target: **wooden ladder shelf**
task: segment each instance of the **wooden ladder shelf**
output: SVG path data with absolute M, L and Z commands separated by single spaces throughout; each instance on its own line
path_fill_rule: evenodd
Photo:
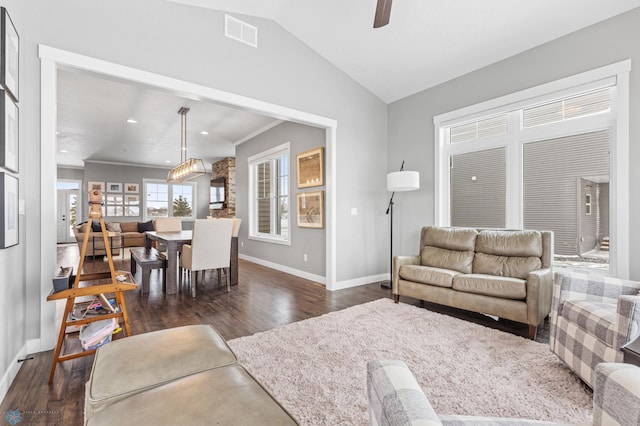
M 63 355 L 62 350 L 66 332 L 68 327 L 79 326 L 106 319 L 117 318 L 122 324 L 126 337 L 131 335 L 129 322 L 123 292 L 138 288 L 130 272 L 115 270 L 108 236 L 102 214 L 101 203 L 102 196 L 101 191 L 91 191 L 90 196 L 91 202 L 88 225 L 92 223 L 94 219 L 99 219 L 106 255 L 108 259 L 109 272 L 82 274 L 87 246 L 90 233 L 89 228 L 85 233 L 73 287 L 69 289 L 50 294 L 47 298 L 47 301 L 67 299 L 54 354 L 48 383 L 52 384 L 57 364 L 64 361 L 94 354 L 97 349 L 91 349 Z M 96 296 L 115 293 L 116 307 L 116 312 L 79 319 L 74 319 L 72 314 L 78 297 Z M 80 287 L 80 282 L 92 281 L 103 280 L 107 283 Z

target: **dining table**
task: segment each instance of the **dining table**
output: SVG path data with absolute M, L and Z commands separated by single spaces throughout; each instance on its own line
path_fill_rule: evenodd
M 167 232 L 145 231 L 145 248 L 148 253 L 152 246 L 152 241 L 166 245 L 167 268 L 166 279 L 166 294 L 169 295 L 178 293 L 178 253 L 182 245 L 191 243 L 193 236 L 193 230 L 184 230 L 175 232 Z M 238 282 L 238 244 L 237 237 L 232 237 L 231 246 L 230 284 L 235 286 Z

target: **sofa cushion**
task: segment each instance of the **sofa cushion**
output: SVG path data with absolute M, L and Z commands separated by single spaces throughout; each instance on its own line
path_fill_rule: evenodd
M 80 224 L 76 227 L 78 233 L 85 233 L 87 229 L 87 224 L 88 223 L 84 222 Z
M 483 230 L 478 235 L 476 240 L 475 251 L 478 252 L 500 256 L 537 257 L 541 257 L 543 253 L 542 235 L 539 231 L 529 230 Z
M 461 251 L 445 249 L 431 246 L 424 246 L 421 251 L 421 265 L 437 268 L 454 270 L 463 273 L 471 273 L 474 255 L 474 251 Z
M 563 303 L 561 315 L 570 322 L 576 324 L 585 331 L 596 337 L 600 340 L 606 342 L 609 346 L 613 346 L 614 335 L 616 331 L 615 325 L 617 305 L 613 304 L 583 300 L 568 300 Z
M 437 286 L 450 288 L 452 285 L 454 276 L 460 275 L 460 272 L 451 270 L 419 265 L 404 265 L 400 267 L 399 274 L 400 278 L 410 281 L 423 283 Z
M 526 297 L 526 286 L 525 281 L 517 278 L 478 274 L 465 274 L 454 277 L 452 288 L 458 291 L 515 300 L 524 300 Z
M 106 227 L 108 231 L 117 232 L 122 232 L 121 227 L 119 222 L 111 222 L 106 224 Z
M 138 222 L 120 222 L 121 232 L 138 232 Z
M 539 257 L 516 257 L 498 256 L 482 253 L 476 253 L 473 262 L 473 274 L 484 274 L 518 278 L 526 280 L 530 272 L 541 268 L 541 261 Z
M 138 223 L 138 227 L 137 231 L 139 232 L 154 231 L 154 228 L 153 221 L 148 221 L 146 222 L 142 222 Z
M 423 228 L 421 240 L 422 246 L 432 246 L 450 250 L 463 251 L 474 251 L 478 233 L 475 229 L 469 228 L 453 228 L 431 227 L 432 226 Z
M 100 223 L 98 220 L 93 220 L 91 223 L 91 231 L 94 232 L 100 232 L 102 231 Z

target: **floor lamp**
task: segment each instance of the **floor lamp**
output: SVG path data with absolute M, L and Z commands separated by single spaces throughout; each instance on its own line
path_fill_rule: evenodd
M 390 215 L 390 268 L 391 280 L 393 279 L 393 254 L 392 250 L 393 246 L 393 199 L 396 192 L 417 190 L 420 186 L 419 172 L 415 171 L 404 171 L 404 160 L 401 166 L 400 171 L 387 174 L 387 190 L 392 192 L 386 214 Z M 381 283 L 381 287 L 391 289 L 392 287 L 392 281 Z

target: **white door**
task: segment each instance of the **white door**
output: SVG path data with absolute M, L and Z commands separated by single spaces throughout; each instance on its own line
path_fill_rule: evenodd
M 75 242 L 75 238 L 73 233 L 72 226 L 76 224 L 77 215 L 78 189 L 57 189 L 57 242 L 60 243 Z

